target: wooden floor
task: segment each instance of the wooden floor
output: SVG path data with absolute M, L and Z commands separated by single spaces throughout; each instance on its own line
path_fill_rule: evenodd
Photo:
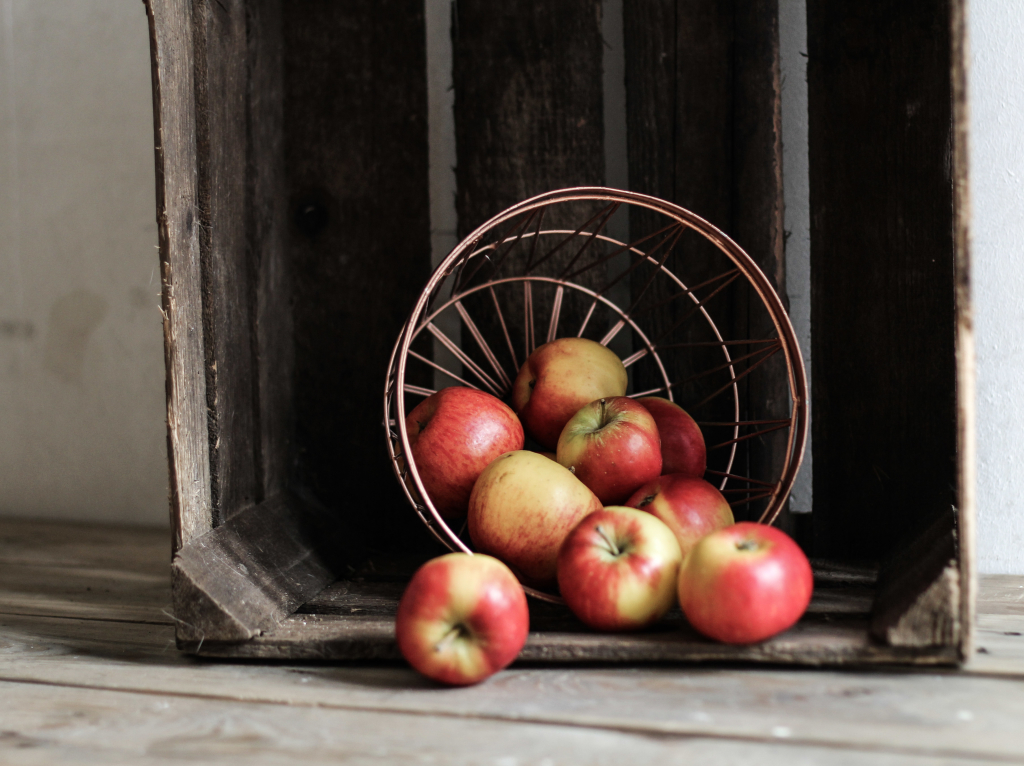
M 981 582 L 978 653 L 965 669 L 862 672 L 728 666 L 513 668 L 472 689 L 441 689 L 399 664 L 266 664 L 196 660 L 175 650 L 169 603 L 167 534 L 151 531 L 0 520 L 0 764 L 152 763 L 301 764 L 603 764 L 947 764 L 1024 761 L 1024 577 L 985 577 Z

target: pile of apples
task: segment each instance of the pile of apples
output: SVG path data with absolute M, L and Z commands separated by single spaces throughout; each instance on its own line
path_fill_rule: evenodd
M 703 478 L 707 452 L 699 426 L 682 408 L 664 398 L 626 398 L 627 373 L 620 359 L 609 348 L 582 338 L 562 338 L 538 347 L 525 362 L 512 387 L 512 408 L 488 393 L 464 387 L 443 388 L 420 403 L 406 418 L 411 453 L 426 491 L 444 519 L 455 522 L 464 519 L 477 554 L 452 553 L 428 562 L 415 573 L 399 605 L 395 628 L 399 648 L 413 667 L 431 678 L 450 684 L 476 683 L 509 664 L 524 646 L 530 621 L 522 585 L 558 589 L 569 608 L 590 628 L 608 631 L 638 630 L 659 621 L 677 600 L 690 624 L 706 636 L 733 644 L 758 642 L 794 625 L 809 604 L 814 579 L 806 556 L 786 534 L 765 524 L 735 523 L 731 508 L 720 492 Z M 524 450 L 526 432 L 547 452 Z

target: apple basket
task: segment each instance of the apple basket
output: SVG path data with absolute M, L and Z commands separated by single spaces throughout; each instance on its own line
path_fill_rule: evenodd
M 588 187 L 552 191 L 521 202 L 490 219 L 462 240 L 434 271 L 407 320 L 391 355 L 385 393 L 385 423 L 392 466 L 414 510 L 433 535 L 451 550 L 473 552 L 465 527 L 455 528 L 443 519 L 425 489 L 409 445 L 406 416 L 418 402 L 444 386 L 461 385 L 486 391 L 507 401 L 520 365 L 538 345 L 562 337 L 586 337 L 618 353 L 629 373 L 628 397 L 659 395 L 680 404 L 700 425 L 709 451 L 706 479 L 720 488 L 738 517 L 773 523 L 785 506 L 802 459 L 807 429 L 807 398 L 805 372 L 794 331 L 777 292 L 749 255 L 724 233 L 692 212 L 654 197 L 606 188 Z M 528 595 L 559 603 L 559 596 L 526 587 Z

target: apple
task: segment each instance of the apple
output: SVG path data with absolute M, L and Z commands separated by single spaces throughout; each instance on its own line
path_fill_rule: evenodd
M 556 455 L 559 463 L 569 469 L 607 505 L 623 503 L 637 488 L 661 474 L 662 468 L 661 442 L 655 420 L 644 406 L 626 396 L 599 399 L 584 406 L 568 421 L 558 440 Z
M 665 524 L 652 515 L 630 508 L 611 506 L 587 515 L 568 535 L 560 550 L 557 563 L 558 582 L 561 594 L 574 614 L 587 625 L 598 630 L 616 631 L 641 629 L 659 620 L 675 602 L 679 569 L 682 555 L 674 536 Z
M 706 469 L 706 448 L 702 432 L 694 420 L 682 407 L 662 397 L 643 397 L 636 400 L 648 410 L 656 422 L 661 438 L 661 450 L 663 461 L 662 474 L 682 474 L 696 478 L 702 478 Z
M 492 557 L 479 554 L 453 553 L 433 559 L 419 568 L 408 585 L 398 606 L 395 624 L 396 639 L 401 653 L 416 670 L 433 679 L 452 685 L 465 685 L 479 682 L 511 663 L 525 644 L 529 627 L 528 607 L 522 587 L 508 567 Z
M 469 503 L 468 532 L 477 549 L 496 556 L 510 566 L 525 584 L 543 587 L 555 582 L 558 551 L 565 537 L 584 516 L 602 507 L 598 498 L 566 468 L 540 454 L 523 450 L 503 455 L 487 466 L 476 482 Z
M 509 406 L 491 394 L 466 387 L 448 387 L 440 390 L 420 402 L 406 417 L 407 431 L 412 455 L 427 493 L 440 514 L 447 519 L 456 519 L 465 516 L 474 483 L 486 466 L 502 453 L 522 449 L 524 442 L 524 431 L 518 418 Z
M 706 636 L 728 643 L 743 644 L 761 641 L 789 628 L 799 620 L 809 604 L 813 588 L 813 575 L 807 557 L 795 542 L 782 531 L 768 525 L 744 522 L 710 533 L 698 543 L 684 560 L 678 580 L 680 605 L 687 619 L 694 628 Z
M 614 352 L 596 342 L 581 338 L 560 338 L 536 348 L 520 369 L 512 388 L 512 406 L 521 418 L 528 432 L 546 449 L 554 450 L 564 426 L 581 407 L 590 402 L 603 398 L 625 395 L 628 377 L 622 362 Z
M 662 475 L 642 486 L 626 501 L 625 505 L 653 514 L 665 523 L 673 532 L 685 557 L 699 540 L 711 532 L 733 524 L 734 518 L 731 507 L 719 490 L 709 483 L 701 479 L 678 474 Z

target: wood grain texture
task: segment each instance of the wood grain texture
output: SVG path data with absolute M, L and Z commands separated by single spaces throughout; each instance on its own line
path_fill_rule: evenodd
M 970 244 L 971 204 L 969 193 L 969 130 L 970 119 L 967 86 L 969 59 L 966 26 L 966 0 L 950 0 L 953 136 L 952 147 L 954 202 L 954 238 L 956 337 L 955 343 L 957 415 L 957 531 L 959 540 L 958 563 L 960 574 L 960 621 L 968 628 L 963 639 L 963 651 L 968 657 L 973 654 L 972 628 L 978 584 L 975 532 L 976 524 L 976 496 L 975 492 L 977 459 L 975 417 L 975 360 L 971 285 L 972 277 Z
M 289 212 L 288 250 L 293 279 L 295 378 L 292 393 L 297 418 L 296 449 L 298 481 L 322 502 L 337 511 L 338 520 L 370 547 L 400 548 L 422 545 L 429 536 L 420 524 L 410 522 L 410 511 L 393 474 L 386 451 L 382 401 L 388 357 L 404 322 L 429 275 L 430 257 L 426 108 L 425 39 L 422 2 L 411 0 L 362 0 L 340 4 L 331 0 L 313 0 L 288 5 L 283 17 L 284 61 L 284 143 Z
M 951 174 L 950 6 L 948 0 L 845 3 L 810 0 L 808 7 L 808 60 L 814 385 L 815 555 L 883 558 L 909 529 L 957 503 L 957 433 L 954 292 L 953 189 Z
M 463 237 L 489 218 L 523 199 L 561 187 L 604 184 L 602 81 L 601 3 L 595 0 L 576 3 L 538 4 L 497 4 L 481 0 L 461 0 L 454 5 L 452 30 L 455 103 L 457 207 L 459 236 Z
M 769 734 L 741 739 L 730 739 L 685 735 L 654 738 L 637 733 L 588 727 L 467 719 L 462 717 L 249 704 L 163 695 L 64 688 L 58 698 L 49 687 L 27 684 L 0 683 L 0 713 L 6 724 L 0 739 L 0 755 L 7 764 L 105 764 L 230 763 L 271 764 L 404 763 L 420 761 L 456 764 L 485 763 L 714 763 L 805 764 L 826 762 L 839 765 L 870 763 L 882 766 L 908 766 L 922 763 L 922 754 L 791 744 Z M 974 761 L 946 756 L 942 762 L 957 765 Z
M 513 668 L 480 685 L 464 689 L 441 689 L 399 665 L 364 664 L 358 665 L 223 663 L 198 662 L 173 651 L 170 629 L 164 626 L 101 623 L 94 621 L 0 617 L 5 643 L 0 659 L 0 680 L 53 684 L 69 687 L 294 706 L 310 709 L 361 710 L 378 713 L 410 713 L 433 717 L 575 726 L 591 730 L 614 730 L 655 736 L 694 736 L 761 741 L 782 738 L 776 727 L 786 727 L 786 742 L 806 746 L 857 747 L 924 756 L 1010 758 L 1020 753 L 1018 725 L 1024 698 L 1019 678 L 973 676 L 955 671 L 901 672 L 890 669 L 867 673 L 717 667 L 631 668 Z
M 111 600 L 95 602 L 107 618 L 76 619 L 75 603 L 47 602 L 55 617 L 0 615 L 0 717 L 4 721 L 0 757 L 7 762 L 105 762 L 243 757 L 260 763 L 247 749 L 255 743 L 272 756 L 282 744 L 312 760 L 337 754 L 342 744 L 357 753 L 370 742 L 383 755 L 403 743 L 432 752 L 431 731 L 457 756 L 459 743 L 472 743 L 472 753 L 490 752 L 472 732 L 522 760 L 535 752 L 522 742 L 557 743 L 572 730 L 583 734 L 573 753 L 586 752 L 585 741 L 600 744 L 620 762 L 617 737 L 626 737 L 634 753 L 692 756 L 685 743 L 709 741 L 725 747 L 723 758 L 787 758 L 789 762 L 884 763 L 952 761 L 956 759 L 1014 761 L 1022 757 L 1018 723 L 1024 711 L 1024 612 L 1021 607 L 1024 577 L 983 577 L 978 654 L 963 670 L 878 668 L 868 673 L 721 666 L 532 668 L 522 663 L 473 688 L 441 689 L 400 665 L 204 663 L 174 650 L 171 626 L 138 623 Z M 59 572 L 58 561 L 75 562 L 62 572 L 68 588 L 119 579 L 124 602 L 141 604 L 158 597 L 161 586 L 143 574 L 164 559 L 155 532 L 0 520 L 0 565 Z M 829 578 L 870 582 L 870 572 L 831 566 Z M 12 577 L 0 576 L 0 601 L 21 589 L 8 587 Z M 645 742 L 672 744 L 671 751 L 640 750 Z M 121 567 L 112 556 L 119 548 L 127 552 Z
M 893 646 L 916 646 L 942 645 L 959 647 L 966 627 L 960 620 L 960 575 L 957 566 L 957 544 L 954 511 L 950 510 L 925 528 L 907 534 L 907 539 L 896 546 L 894 553 L 879 572 L 879 593 L 872 612 L 872 633 L 881 640 Z
M 210 641 L 239 641 L 248 639 L 274 626 L 325 587 L 334 577 L 332 571 L 350 550 L 337 533 L 333 516 L 323 510 L 305 504 L 293 497 L 279 496 L 236 515 L 219 527 L 178 551 L 172 565 L 172 592 L 178 641 L 181 647 L 191 649 Z
M 764 273 L 787 309 L 782 163 L 781 82 L 778 18 L 778 0 L 736 2 L 734 34 L 735 68 L 734 92 L 733 189 L 734 206 L 730 235 L 740 243 Z M 792 401 L 784 355 L 777 353 L 749 376 L 746 406 L 747 420 L 783 419 L 789 417 Z M 781 477 L 785 467 L 784 462 L 788 430 L 779 430 L 749 440 L 746 445 L 749 476 Z M 757 294 L 747 289 L 745 314 L 746 338 L 778 337 L 774 327 Z M 789 514 L 786 506 L 777 524 L 791 534 L 795 534 L 795 521 Z M 760 504 L 754 504 L 750 511 L 761 511 Z
M 164 566 L 159 573 L 140 572 L 121 567 L 103 568 L 96 566 L 57 566 L 13 564 L 0 561 L 0 613 L 8 614 L 45 616 L 58 615 L 110 621 L 173 624 L 168 574 Z
M 212 527 L 212 505 L 206 405 L 205 377 L 195 374 L 205 366 L 201 304 L 201 276 L 196 158 L 192 4 L 186 0 L 148 0 L 154 102 L 157 220 L 162 282 L 168 437 L 173 545 L 175 550 Z
M 1 518 L 0 523 L 0 563 L 33 566 L 87 568 L 92 567 L 144 574 L 165 575 L 170 559 L 170 546 L 165 529 L 62 521 L 47 521 L 12 518 Z
M 196 144 L 199 194 L 203 324 L 213 518 L 215 526 L 262 499 L 257 364 L 254 352 L 255 276 L 248 246 L 247 135 L 248 54 L 246 12 L 244 0 L 205 0 L 194 4 Z
M 247 116 L 247 137 L 248 249 L 255 281 L 255 325 L 251 330 L 255 341 L 258 372 L 259 446 L 253 448 L 254 460 L 262 460 L 257 473 L 263 478 L 261 499 L 278 495 L 288 487 L 291 478 L 294 448 L 295 410 L 293 399 L 294 345 L 291 299 L 292 283 L 287 247 L 287 199 L 283 125 L 284 107 L 282 4 L 277 0 L 249 0 L 246 5 L 248 31 L 247 52 L 250 74 L 246 82 Z
M 778 288 L 785 286 L 781 168 L 781 132 L 777 2 L 738 3 L 625 0 L 624 27 L 626 57 L 628 147 L 631 189 L 668 199 L 700 215 L 734 237 Z M 761 339 L 774 335 L 770 319 L 751 290 L 738 281 L 721 292 L 707 307 L 726 339 Z M 787 417 L 790 401 L 783 359 L 778 354 L 740 383 L 741 421 Z M 691 284 L 700 284 L 730 268 L 706 241 L 684 235 L 666 264 Z M 731 473 L 763 478 L 779 475 L 785 447 L 785 431 L 741 442 Z M 693 305 L 685 300 L 668 303 L 651 314 L 656 336 L 669 329 L 672 343 L 713 341 L 697 319 L 677 326 Z M 679 381 L 723 363 L 720 350 L 707 348 L 670 355 L 670 377 Z M 728 421 L 736 419 L 727 396 L 718 398 L 694 413 L 699 421 Z M 707 393 L 680 386 L 673 392 L 685 409 L 698 403 Z M 630 223 L 632 237 L 652 229 L 653 224 L 642 210 L 633 212 Z M 737 509 L 739 518 L 757 518 L 763 501 Z M 709 455 L 709 466 L 724 471 L 723 452 Z M 645 287 L 643 279 L 634 281 L 634 295 Z M 655 288 L 652 303 L 668 299 Z M 709 434 L 712 444 L 732 436 Z M 743 348 L 732 356 L 741 356 L 753 349 Z

